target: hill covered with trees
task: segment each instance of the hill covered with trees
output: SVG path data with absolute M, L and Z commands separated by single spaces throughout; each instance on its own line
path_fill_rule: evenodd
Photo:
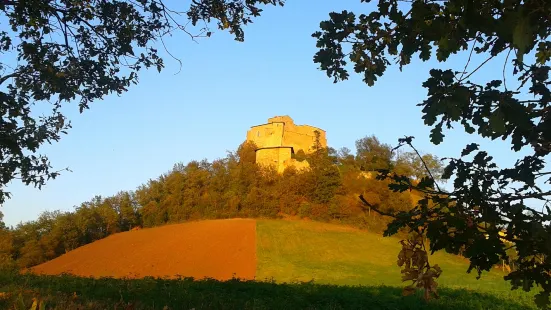
M 374 136 L 368 136 L 356 141 L 356 151 L 354 155 L 349 149 L 318 148 L 313 154 L 307 155 L 297 153 L 296 160 L 307 160 L 311 168 L 302 172 L 290 168 L 280 175 L 272 168 L 255 164 L 255 146 L 247 141 L 225 157 L 211 161 L 204 160 L 177 164 L 168 172 L 140 186 L 134 191 L 122 191 L 110 197 L 97 196 L 68 212 L 44 212 L 35 220 L 10 227 L 0 226 L 0 264 L 4 266 L 31 267 L 59 256 L 78 247 L 120 232 L 142 227 L 152 227 L 195 220 L 243 217 L 260 218 L 297 217 L 329 222 L 338 222 L 377 232 L 384 231 L 389 220 L 366 208 L 357 197 L 361 194 L 371 203 L 381 206 L 383 211 L 389 212 L 413 208 L 416 197 L 414 192 L 395 193 L 390 190 L 387 181 L 377 180 L 372 173 L 377 169 L 388 169 L 416 180 L 423 177 L 426 170 L 417 154 L 392 152 L 392 146 L 381 142 Z M 441 175 L 442 167 L 437 157 L 426 153 L 423 158 L 436 176 Z

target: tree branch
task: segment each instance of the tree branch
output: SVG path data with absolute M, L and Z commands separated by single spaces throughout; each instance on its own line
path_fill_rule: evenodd
M 479 35 L 478 31 L 477 34 L 474 39 L 473 41 L 473 45 L 472 45 L 470 53 L 467 61 L 459 79 L 459 81 L 461 81 L 466 72 L 469 65 L 470 64 L 473 53 L 475 47 L 477 42 L 476 39 L 477 39 Z
M 487 63 L 489 61 L 495 57 L 496 56 L 492 55 L 483 62 L 476 68 L 466 76 L 458 81 L 461 82 L 467 79 L 471 76 Z
M 72 54 L 69 44 L 68 36 L 67 31 L 67 23 L 64 21 L 62 19 L 59 15 L 57 11 L 54 10 L 54 15 L 57 19 L 60 26 L 60 30 L 62 31 L 64 38 L 66 49 L 68 53 Z
M 405 141 L 416 153 L 419 158 L 423 164 L 429 175 L 434 182 L 439 192 L 443 192 L 442 191 L 433 175 L 425 161 L 422 157 L 418 150 L 412 145 L 411 140 L 414 137 L 406 137 Z
M 368 202 L 367 201 L 363 196 L 363 194 L 361 195 L 359 195 L 359 199 L 363 202 L 363 204 L 367 206 L 376 212 L 383 216 L 388 216 L 394 218 L 396 218 L 397 217 L 393 214 L 382 211 Z
M 3 0 L 1 3 L 5 6 L 13 6 L 17 4 L 17 2 L 15 1 Z
M 538 193 L 534 193 L 522 195 L 511 196 L 507 197 L 493 198 L 488 197 L 486 200 L 488 201 L 495 202 L 502 202 L 503 200 L 510 201 L 515 201 L 534 198 L 543 200 L 545 196 L 551 196 L 551 191 L 547 191 L 549 192 Z M 504 196 L 508 196 L 507 194 L 503 194 Z
M 0 85 L 4 83 L 7 80 L 11 78 L 18 77 L 19 75 L 19 73 L 14 73 L 16 72 L 12 73 L 8 75 L 1 77 L 0 78 Z
M 503 82 L 505 90 L 505 91 L 509 90 L 507 88 L 506 81 L 505 70 L 506 72 L 506 67 L 510 54 L 512 50 L 513 49 L 509 49 L 509 52 L 508 52 L 504 63 L 502 75 L 503 75 Z
M 544 172 L 540 173 L 535 173 L 534 175 L 538 176 L 535 178 L 537 178 L 547 175 L 551 175 L 551 172 Z

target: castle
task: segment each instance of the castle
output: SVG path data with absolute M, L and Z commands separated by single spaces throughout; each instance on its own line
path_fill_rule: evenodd
M 247 141 L 253 142 L 256 146 L 256 162 L 261 165 L 272 165 L 276 167 L 278 172 L 281 173 L 288 167 L 293 166 L 298 169 L 307 169 L 309 165 L 307 161 L 299 161 L 294 158 L 294 155 L 301 150 L 306 154 L 310 154 L 315 150 L 316 132 L 319 132 L 319 142 L 321 147 L 325 148 L 327 144 L 325 131 L 315 127 L 307 125 L 295 125 L 292 118 L 288 116 L 276 116 L 268 119 L 268 123 L 251 127 L 247 134 Z

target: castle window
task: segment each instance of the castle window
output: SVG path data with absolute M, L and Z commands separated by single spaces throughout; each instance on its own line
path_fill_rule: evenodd
M 257 132 L 257 137 L 261 136 L 260 135 L 260 132 L 258 130 Z

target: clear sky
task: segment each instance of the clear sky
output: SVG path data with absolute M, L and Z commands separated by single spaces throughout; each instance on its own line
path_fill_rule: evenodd
M 43 147 L 41 153 L 47 154 L 56 168 L 69 167 L 73 172 L 66 172 L 41 190 L 15 183 L 7 187 L 14 195 L 1 209 L 8 225 L 34 219 L 44 210 L 69 210 L 96 195 L 109 196 L 121 190 L 131 190 L 171 169 L 175 163 L 206 158 L 210 160 L 225 156 L 227 150 L 234 150 L 244 141 L 248 127 L 266 122 L 268 118 L 277 115 L 289 115 L 299 124 L 308 124 L 326 130 L 329 145 L 336 148 L 345 146 L 353 150 L 355 140 L 374 133 L 383 142 L 396 144 L 398 138 L 408 135 L 416 136 L 415 143 L 422 150 L 442 157 L 457 156 L 466 143 L 483 141 L 460 130 L 447 133 L 444 143 L 439 146 L 432 145 L 428 138 L 430 128 L 422 124 L 420 107 L 415 106 L 427 95 L 421 85 L 432 66 L 462 70 L 466 58 L 464 54 L 445 64 L 415 60 L 401 72 L 394 66 L 372 87 L 368 87 L 352 71 L 350 80 L 336 84 L 311 61 L 316 49 L 311 33 L 319 29 L 319 22 L 328 18 L 328 12 L 346 9 L 358 12 L 368 12 L 374 4 L 363 4 L 358 0 L 318 1 L 314 0 L 288 0 L 284 8 L 267 8 L 262 17 L 246 28 L 245 43 L 234 41 L 231 35 L 218 31 L 209 39 L 201 39 L 198 45 L 182 34 L 165 40 L 169 50 L 183 61 L 182 71 L 178 74 L 179 64 L 165 56 L 167 68 L 159 74 L 156 70 L 142 71 L 140 83 L 121 96 L 112 95 L 92 105 L 90 110 L 79 115 L 76 103 L 65 107 L 74 128 L 58 143 Z M 499 141 L 485 141 L 482 146 L 497 156 L 498 164 L 511 164 L 514 159 L 507 143 Z M 484 73 L 502 69 L 502 62 L 493 64 L 479 74 L 481 78 L 487 78 Z

